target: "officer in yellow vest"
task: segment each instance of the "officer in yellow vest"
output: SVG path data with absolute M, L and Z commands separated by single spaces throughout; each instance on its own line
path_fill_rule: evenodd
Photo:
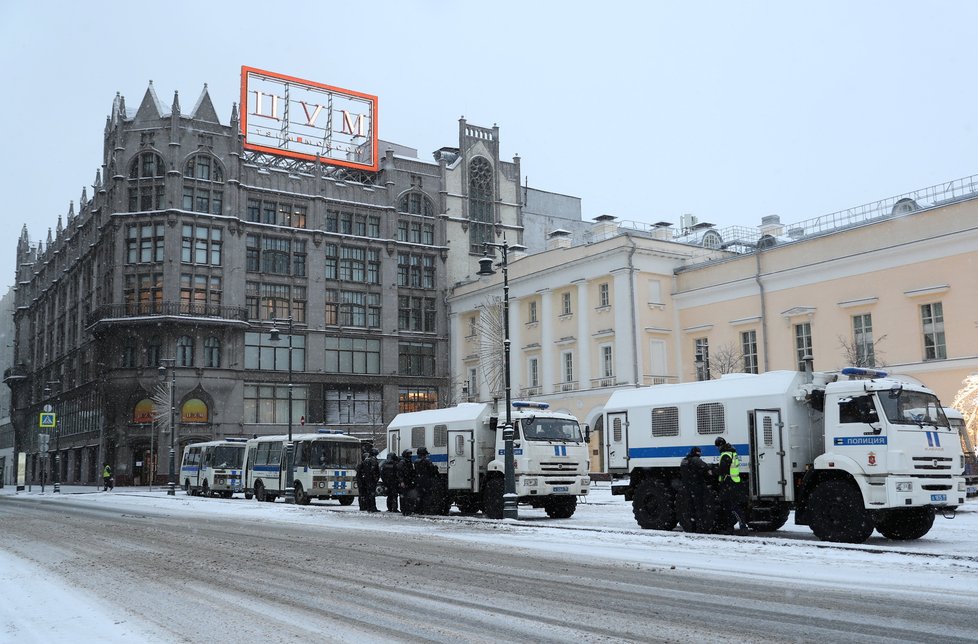
M 745 535 L 749 530 L 746 518 L 746 508 L 744 488 L 740 475 L 740 460 L 735 448 L 722 437 L 718 437 L 715 441 L 715 445 L 720 453 L 718 464 L 718 477 L 721 518 L 720 524 L 726 531 L 731 515 L 738 525 L 738 532 Z

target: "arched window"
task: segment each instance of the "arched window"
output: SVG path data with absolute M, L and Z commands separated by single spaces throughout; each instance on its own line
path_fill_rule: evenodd
M 484 249 L 484 242 L 492 242 L 493 220 L 493 170 L 491 165 L 485 158 L 477 157 L 469 163 L 469 219 L 470 253 L 481 254 Z
M 434 216 L 435 210 L 432 200 L 426 194 L 416 191 L 412 191 L 402 196 L 399 206 L 399 210 L 406 213 L 427 216 Z
M 163 158 L 157 153 L 150 151 L 139 153 L 132 161 L 129 170 L 129 184 L 128 188 L 129 210 L 133 212 L 162 209 L 164 200 L 166 167 Z
M 221 365 L 221 342 L 216 336 L 210 336 L 205 340 L 204 351 L 205 366 L 209 368 L 219 368 Z
M 177 341 L 177 363 L 179 366 L 188 367 L 193 366 L 194 341 L 192 337 L 188 336 L 181 336 Z
M 223 194 L 224 172 L 218 159 L 209 154 L 200 153 L 192 156 L 187 160 L 184 171 L 184 178 L 182 208 L 186 210 L 216 214 L 221 214 L 223 209 Z

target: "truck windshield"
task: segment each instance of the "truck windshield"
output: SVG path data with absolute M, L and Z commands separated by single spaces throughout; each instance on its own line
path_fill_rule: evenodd
M 891 424 L 914 425 L 927 425 L 949 427 L 948 421 L 944 413 L 939 400 L 935 395 L 928 393 L 903 389 L 894 389 L 887 391 L 879 391 L 879 397 L 888 420 Z
M 531 441 L 537 440 L 542 441 L 564 441 L 581 442 L 581 432 L 577 420 L 553 418 L 529 417 L 521 420 L 524 438 Z
M 243 463 L 243 459 L 245 448 L 243 444 L 240 446 L 217 446 L 213 452 L 212 467 L 217 468 L 241 468 Z
M 325 440 L 317 440 L 311 444 L 310 466 L 322 468 L 342 468 L 346 469 L 355 468 L 360 461 L 360 451 L 359 444 L 354 442 Z

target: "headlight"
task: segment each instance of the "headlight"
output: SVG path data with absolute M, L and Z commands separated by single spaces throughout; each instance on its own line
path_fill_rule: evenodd
M 913 492 L 913 484 L 910 480 L 905 482 L 897 482 L 896 487 L 896 491 L 901 492 Z
M 590 478 L 588 477 L 583 477 L 581 480 L 581 485 L 584 486 L 588 486 L 590 482 Z
M 538 485 L 538 480 L 535 478 L 525 478 L 524 481 L 524 485 L 528 487 L 534 487 Z
M 961 492 L 965 492 L 966 490 L 966 485 L 965 481 L 959 481 L 958 487 L 958 491 Z

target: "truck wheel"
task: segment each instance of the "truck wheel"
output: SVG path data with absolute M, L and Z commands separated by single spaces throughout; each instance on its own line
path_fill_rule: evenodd
M 544 508 L 548 517 L 562 519 L 571 517 L 576 510 L 577 500 L 575 496 L 550 496 L 544 504 Z
M 502 519 L 504 515 L 504 502 L 503 498 L 504 490 L 504 480 L 500 477 L 496 477 L 491 479 L 487 482 L 483 491 L 483 512 L 486 517 L 493 519 Z
M 928 533 L 932 526 L 935 518 L 935 508 L 928 506 L 922 507 L 900 508 L 885 510 L 881 510 L 876 513 L 875 527 L 884 537 L 894 540 L 911 540 L 918 539 Z
M 776 531 L 782 527 L 787 521 L 790 514 L 790 505 L 781 501 L 774 501 L 752 506 L 750 510 L 750 519 L 748 523 L 751 530 L 762 532 Z
M 669 531 L 674 529 L 677 523 L 673 491 L 660 480 L 646 480 L 641 483 L 636 490 L 633 497 L 633 515 L 641 528 Z
M 355 497 L 351 496 L 343 496 L 338 499 L 341 506 L 348 506 L 352 505 Z
M 480 507 L 479 499 L 473 495 L 469 495 L 456 498 L 455 502 L 461 514 L 466 515 L 471 515 L 476 513 L 479 511 Z
M 294 497 L 296 505 L 307 505 L 310 503 L 310 499 L 309 495 L 305 492 L 303 487 L 300 482 L 296 481 L 294 484 Z
M 818 484 L 810 496 L 810 526 L 814 534 L 823 541 L 850 543 L 864 543 L 872 533 L 874 528 L 872 517 L 865 508 L 861 494 L 854 484 L 840 480 L 829 480 Z

